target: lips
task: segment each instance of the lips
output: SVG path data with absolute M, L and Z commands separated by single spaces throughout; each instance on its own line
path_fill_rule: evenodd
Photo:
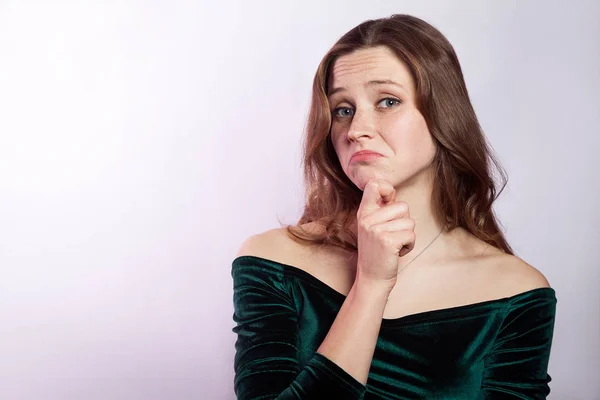
M 362 151 L 355 152 L 352 156 L 349 163 L 361 161 L 366 161 L 377 158 L 383 156 L 379 153 L 374 151 L 368 150 L 360 150 Z

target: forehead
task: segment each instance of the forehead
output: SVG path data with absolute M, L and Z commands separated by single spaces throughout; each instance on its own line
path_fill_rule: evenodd
M 395 81 L 404 86 L 407 90 L 411 90 L 413 84 L 410 72 L 406 65 L 400 61 L 393 51 L 384 46 L 378 46 L 370 48 L 358 50 L 340 57 L 335 62 L 331 70 L 331 77 L 328 83 L 328 92 L 337 87 L 350 87 L 356 85 L 360 85 L 370 80 L 380 80 L 389 79 Z

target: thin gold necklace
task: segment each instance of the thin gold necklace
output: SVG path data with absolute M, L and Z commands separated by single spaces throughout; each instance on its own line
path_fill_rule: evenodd
M 439 233 L 435 236 L 427 246 L 422 250 L 410 261 L 403 267 L 397 272 L 399 273 L 405 269 L 423 253 L 428 248 L 434 243 L 436 239 L 440 236 L 444 229 L 444 226 L 443 226 Z M 388 298 L 386 301 L 386 304 L 389 300 L 389 295 Z

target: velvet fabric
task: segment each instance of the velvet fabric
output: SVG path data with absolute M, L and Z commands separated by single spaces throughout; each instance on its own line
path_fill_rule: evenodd
M 326 336 L 346 297 L 342 294 L 302 269 L 256 256 L 239 256 L 232 263 L 234 315 L 235 327 L 234 390 L 238 400 L 283 399 L 510 399 L 545 399 L 550 390 L 548 384 L 551 379 L 547 372 L 555 319 L 556 298 L 553 288 L 534 289 L 511 297 L 462 306 L 418 313 L 394 319 L 383 318 L 366 386 L 362 384 L 335 363 L 316 351 Z

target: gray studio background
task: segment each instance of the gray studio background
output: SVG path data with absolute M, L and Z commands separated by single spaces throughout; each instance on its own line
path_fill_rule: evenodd
M 7 400 L 149 400 L 234 399 L 231 264 L 240 242 L 248 236 L 278 226 L 277 217 L 291 224 L 301 213 L 300 141 L 307 113 L 313 75 L 321 57 L 343 33 L 364 20 L 402 12 L 417 15 L 438 27 L 455 46 L 479 120 L 511 179 L 496 208 L 518 255 L 545 273 L 558 295 L 558 314 L 550 367 L 552 400 L 600 400 L 600 262 L 599 250 L 600 160 L 600 3 L 596 1 L 241 1 L 0 1 L 0 398 Z

